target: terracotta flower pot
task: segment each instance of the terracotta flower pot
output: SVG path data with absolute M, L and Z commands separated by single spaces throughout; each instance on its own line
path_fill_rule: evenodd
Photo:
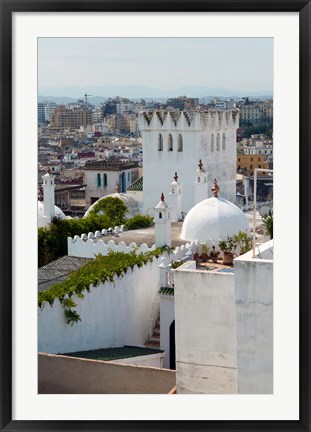
M 233 253 L 229 252 L 224 252 L 223 255 L 224 255 L 223 258 L 223 264 L 228 265 L 232 265 L 233 263 L 233 257 L 234 259 Z

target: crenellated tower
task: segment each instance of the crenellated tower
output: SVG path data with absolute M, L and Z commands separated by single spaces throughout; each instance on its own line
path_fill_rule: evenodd
M 239 126 L 239 109 L 216 111 L 210 110 L 190 113 L 183 111 L 174 112 L 166 111 L 149 111 L 141 112 L 139 120 L 143 143 L 144 165 L 144 201 L 143 208 L 145 213 L 151 213 L 160 188 L 165 193 L 170 193 L 170 173 L 176 171 L 182 174 L 183 182 L 181 211 L 187 212 L 196 204 L 195 191 L 195 184 L 193 180 L 193 167 L 201 160 L 205 170 L 212 179 L 216 177 L 222 185 L 222 196 L 234 203 L 236 195 L 236 131 Z

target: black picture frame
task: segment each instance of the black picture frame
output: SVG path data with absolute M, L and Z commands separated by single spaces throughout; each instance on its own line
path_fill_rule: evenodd
M 232 430 L 263 431 L 278 430 L 311 431 L 310 422 L 310 312 L 310 238 L 310 103 L 311 96 L 310 79 L 311 74 L 310 37 L 311 8 L 310 1 L 294 0 L 210 0 L 188 2 L 171 0 L 150 1 L 102 0 L 48 1 L 40 0 L 26 1 L 0 0 L 1 10 L 1 110 L 0 123 L 1 139 L 0 152 L 1 174 L 0 216 L 1 226 L 0 270 L 1 284 L 0 297 L 1 319 L 1 387 L 0 391 L 1 415 L 1 431 L 50 431 L 55 430 L 59 431 L 70 430 L 76 431 L 121 430 L 191 430 L 228 431 Z M 299 231 L 299 275 L 300 283 L 299 303 L 300 311 L 299 320 L 300 332 L 299 336 L 300 352 L 299 368 L 300 376 L 299 380 L 300 418 L 296 421 L 117 421 L 12 421 L 12 318 L 12 222 L 12 42 L 12 13 L 17 12 L 95 12 L 97 11 L 128 12 L 282 12 L 299 12 L 300 100 L 299 139 L 300 140 L 299 175 L 300 224 Z M 297 194 L 299 186 L 294 172 L 292 181 L 297 183 Z

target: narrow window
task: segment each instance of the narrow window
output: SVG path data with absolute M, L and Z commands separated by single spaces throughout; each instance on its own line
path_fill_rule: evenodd
M 162 219 L 162 214 L 163 213 L 159 212 L 159 219 Z
M 222 142 L 222 150 L 226 150 L 226 137 L 225 133 L 223 133 Z
M 103 185 L 105 189 L 107 186 L 107 175 L 105 172 L 103 175 Z
M 218 132 L 217 136 L 216 145 L 216 150 L 219 151 L 220 149 L 220 135 Z
M 158 151 L 163 151 L 163 138 L 161 132 L 158 137 Z
M 168 137 L 168 151 L 173 151 L 173 138 L 171 134 L 169 134 Z
M 212 133 L 211 140 L 211 151 L 213 152 L 214 151 L 215 141 L 214 135 Z
M 183 152 L 183 139 L 181 134 L 179 134 L 178 139 L 178 147 L 177 151 L 179 152 Z
M 97 175 L 97 187 L 100 187 L 101 185 L 101 177 L 99 172 Z

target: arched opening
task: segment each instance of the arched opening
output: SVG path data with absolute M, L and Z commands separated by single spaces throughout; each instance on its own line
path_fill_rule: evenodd
M 169 328 L 169 345 L 170 349 L 169 368 L 175 370 L 176 368 L 175 349 L 175 319 L 171 324 Z
M 169 134 L 168 137 L 168 151 L 173 151 L 173 138 L 171 134 Z
M 219 151 L 220 149 L 220 135 L 218 132 L 217 136 L 216 145 L 216 150 Z
M 97 175 L 97 187 L 100 187 L 101 185 L 101 177 L 99 172 Z
M 162 219 L 162 214 L 163 213 L 159 212 L 159 219 Z
M 163 151 L 163 138 L 161 133 L 159 133 L 158 140 L 158 151 Z
M 179 134 L 178 139 L 178 146 L 177 151 L 179 152 L 183 152 L 183 139 L 181 134 Z
M 107 175 L 105 172 L 103 175 L 103 187 L 106 188 L 107 186 Z
M 215 139 L 213 133 L 211 136 L 211 151 L 213 152 L 214 151 L 215 143 Z
M 226 150 L 226 137 L 225 133 L 223 133 L 222 142 L 222 150 Z

